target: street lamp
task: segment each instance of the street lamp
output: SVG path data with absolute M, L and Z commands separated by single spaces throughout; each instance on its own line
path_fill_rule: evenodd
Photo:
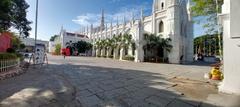
M 38 19 L 38 0 L 36 0 L 36 11 L 35 24 L 35 48 L 36 50 L 37 38 L 37 33 Z
M 218 0 L 216 0 L 216 8 L 217 14 L 218 28 L 218 39 L 219 53 L 220 58 L 222 61 L 222 53 L 221 48 L 222 50 L 221 44 L 221 40 L 220 31 L 220 27 L 218 15 L 219 8 L 218 4 Z
M 36 16 L 35 16 L 35 48 L 34 48 L 34 54 L 36 54 L 36 44 L 37 44 L 37 26 L 38 26 L 38 0 L 36 0 Z M 34 59 L 34 64 L 35 64 L 35 59 Z M 34 56 L 35 56 L 35 55 Z M 35 58 L 35 57 L 34 57 Z

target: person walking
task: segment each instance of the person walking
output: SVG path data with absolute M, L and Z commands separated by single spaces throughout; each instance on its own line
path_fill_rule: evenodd
M 64 50 L 63 54 L 64 60 L 66 56 L 66 52 Z

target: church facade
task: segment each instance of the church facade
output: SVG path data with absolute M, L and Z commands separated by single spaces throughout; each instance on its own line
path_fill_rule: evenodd
M 182 61 L 188 62 L 193 60 L 193 23 L 190 10 L 190 0 L 154 0 L 152 7 L 152 14 L 149 16 L 144 16 L 141 10 L 141 19 L 136 19 L 132 18 L 132 20 L 128 22 L 124 21 L 125 22 L 121 24 L 117 23 L 114 27 L 111 22 L 110 27 L 107 27 L 104 21 L 104 12 L 102 12 L 102 17 L 100 26 L 96 27 L 91 26 L 90 29 L 81 33 L 88 36 L 93 44 L 98 40 L 106 39 L 111 38 L 115 35 L 124 34 L 128 34 L 132 35 L 132 38 L 136 45 L 135 51 L 128 49 L 128 54 L 133 56 L 136 62 L 144 62 L 144 56 L 145 50 L 143 49 L 144 43 L 143 35 L 146 33 L 150 34 L 154 34 L 157 36 L 161 35 L 160 38 L 171 38 L 171 42 L 172 48 L 170 52 L 163 56 L 167 57 L 170 63 L 179 63 Z M 102 50 L 93 49 L 93 55 L 96 56 L 96 53 Z M 122 55 L 120 51 L 119 57 L 123 57 L 123 53 Z

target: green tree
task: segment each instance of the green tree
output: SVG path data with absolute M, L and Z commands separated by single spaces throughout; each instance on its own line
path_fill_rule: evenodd
M 84 53 L 92 48 L 92 44 L 89 43 L 85 41 L 78 41 L 77 43 L 73 43 L 73 47 L 77 49 L 79 53 Z
M 12 5 L 12 4 L 11 0 L 0 0 L 0 32 L 3 32 L 5 30 L 9 30 L 7 29 L 11 27 L 11 14 L 10 16 L 11 10 L 10 12 Z
M 216 34 L 212 34 L 214 35 L 205 35 L 197 37 L 194 40 L 194 53 L 197 54 L 201 54 L 199 53 L 206 55 L 220 55 L 219 51 L 218 51 L 221 47 L 221 51 L 223 46 L 222 35 L 220 38 L 220 42 L 221 46 L 220 47 L 218 43 L 219 43 L 218 35 Z
M 128 34 L 123 34 L 125 35 L 122 35 L 121 43 L 121 47 L 127 48 L 131 45 L 133 41 L 132 40 L 132 35 Z
M 218 28 L 217 19 L 217 14 L 221 12 L 221 7 L 223 3 L 223 0 L 192 0 L 194 4 L 191 9 L 194 17 L 196 17 L 195 20 L 195 22 L 199 23 L 201 22 L 205 23 L 203 25 L 203 27 L 207 29 L 207 33 L 210 34 L 214 34 L 216 33 Z M 207 19 L 207 23 L 206 21 Z
M 113 43 L 113 48 L 115 49 L 120 45 L 121 41 L 121 35 L 119 36 L 114 35 L 112 39 Z
M 61 44 L 56 44 L 55 49 L 55 54 L 57 55 L 61 55 Z
M 58 35 L 55 35 L 51 37 L 50 40 L 50 41 L 54 41 L 57 36 L 58 38 Z
M 166 50 L 168 52 L 170 52 L 172 48 L 172 45 L 170 44 L 171 40 L 170 38 L 165 38 L 167 39 L 163 38 L 159 37 L 161 36 L 157 36 L 154 34 L 144 34 L 144 39 L 146 43 L 147 44 L 142 47 L 146 50 L 154 51 L 156 53 L 154 53 L 156 57 L 157 52 L 156 54 L 157 51 Z M 159 50 L 160 49 L 162 50 Z
M 106 41 L 107 49 L 111 49 L 109 48 L 113 49 L 114 47 L 113 41 L 114 43 L 113 39 L 107 38 Z
M 26 47 L 25 44 L 21 43 L 20 45 L 20 49 L 24 49 Z
M 0 0 L 0 32 L 7 31 L 12 27 L 18 30 L 20 34 L 20 36 L 24 37 L 28 37 L 29 36 L 29 32 L 31 29 L 30 25 L 31 23 L 31 22 L 27 20 L 26 15 L 27 17 L 27 10 L 29 7 L 25 0 Z
M 102 48 L 101 43 L 101 41 L 99 40 L 97 40 L 94 45 L 96 49 L 101 49 Z

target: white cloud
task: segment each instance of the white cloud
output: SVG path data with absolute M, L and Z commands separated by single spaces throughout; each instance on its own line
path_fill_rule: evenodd
M 146 10 L 150 8 L 147 8 L 146 4 L 141 5 L 143 6 L 136 6 L 138 5 L 126 7 L 120 8 L 121 9 L 117 12 L 113 14 L 106 13 L 104 14 L 105 16 L 105 24 L 106 22 L 109 26 L 112 20 L 113 24 L 116 24 L 118 20 L 119 23 L 122 23 L 125 16 L 125 20 L 128 21 L 132 19 L 132 17 L 133 15 L 135 19 L 139 19 L 140 15 L 140 12 L 141 8 L 145 8 L 143 9 Z M 77 16 L 77 18 L 72 20 L 74 22 L 78 24 L 83 27 L 90 26 L 92 23 L 95 26 L 99 26 L 101 19 L 101 12 L 97 13 L 99 14 L 90 13 L 84 14 Z M 115 1 L 120 1 L 118 0 L 112 0 Z
M 86 13 L 88 14 L 84 14 L 77 17 L 77 19 L 73 19 L 72 21 L 82 26 L 88 26 L 92 24 L 94 25 L 98 25 L 100 23 L 98 22 L 100 18 L 100 14 L 98 14 Z
M 110 0 L 110 3 L 114 3 L 119 2 L 122 0 Z

